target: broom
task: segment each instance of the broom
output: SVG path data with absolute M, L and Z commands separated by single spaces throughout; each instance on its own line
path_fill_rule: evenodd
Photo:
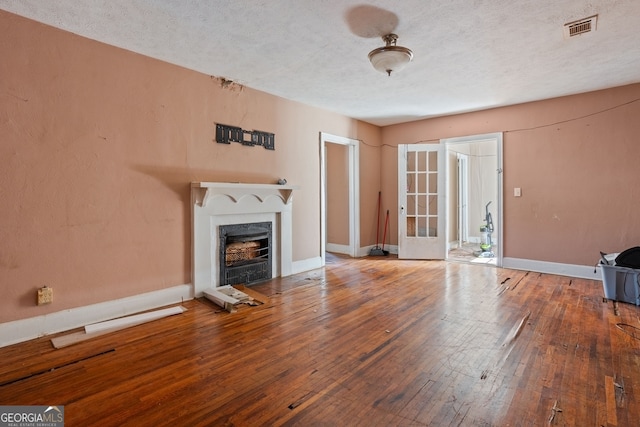
M 389 210 L 387 210 L 386 215 L 384 232 L 383 237 L 382 248 L 382 252 L 385 256 L 389 254 L 389 251 L 385 250 L 384 249 L 386 238 L 387 227 L 389 218 Z
M 379 190 L 378 203 L 377 225 L 376 232 L 376 246 L 370 249 L 369 256 L 380 256 L 385 255 L 383 250 L 379 247 L 378 243 L 379 243 L 380 214 L 381 202 L 381 193 Z

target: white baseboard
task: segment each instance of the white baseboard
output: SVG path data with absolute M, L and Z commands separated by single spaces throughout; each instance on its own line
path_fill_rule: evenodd
M 502 267 L 511 269 L 531 271 L 580 278 L 596 280 L 601 280 L 601 274 L 599 270 L 595 271 L 595 266 L 576 265 L 514 258 L 504 257 Z M 319 259 L 314 258 L 309 260 L 294 263 L 294 273 L 302 272 L 321 267 Z M 374 245 L 360 248 L 357 255 L 361 257 L 367 256 Z M 398 249 L 397 245 L 386 245 L 385 250 L 392 254 L 398 254 Z
M 385 250 L 389 251 L 389 253 L 398 255 L 398 249 L 397 245 L 386 245 L 385 248 Z
M 304 260 L 298 261 L 294 261 L 292 264 L 292 274 L 295 274 L 316 269 L 322 267 L 322 257 L 315 257 Z
M 113 319 L 172 304 L 180 303 L 186 300 L 193 299 L 193 288 L 190 284 L 187 284 L 124 298 L 61 311 L 35 317 L 8 322 L 0 324 L 0 347 L 11 345 L 47 335 L 82 327 L 89 324 Z
M 599 270 L 595 268 L 595 261 L 593 266 L 575 265 L 533 260 L 504 257 L 502 267 L 511 269 L 532 271 L 536 272 L 588 279 L 597 280 L 601 280 L 601 274 Z
M 337 253 L 346 255 L 350 255 L 350 246 L 331 244 L 327 243 L 326 248 L 327 251 L 333 253 Z M 368 256 L 370 252 L 376 245 L 369 245 L 371 246 L 360 247 L 356 252 L 356 257 L 363 257 Z M 392 253 L 397 254 L 397 246 L 385 245 L 384 250 Z
M 359 257 L 361 257 L 368 256 L 370 252 L 375 246 L 376 245 L 369 245 L 371 246 L 362 247 L 359 249 L 357 253 Z M 396 254 L 398 253 L 397 249 L 397 245 L 385 245 L 384 247 L 384 251 L 386 251 L 392 254 Z M 377 245 L 380 247 L 381 249 L 381 245 Z
M 93 323 L 109 320 L 193 299 L 193 290 L 191 284 L 184 284 L 161 290 L 77 308 L 70 309 L 35 317 L 8 322 L 0 324 L 0 347 L 3 347 L 43 336 L 77 328 Z M 522 270 L 596 280 L 601 280 L 601 273 L 593 266 L 575 265 L 505 257 L 503 261 L 503 268 Z M 300 261 L 294 261 L 292 267 L 292 274 L 313 270 L 322 267 L 322 257 L 315 257 Z M 360 248 L 358 252 L 359 256 L 367 256 L 372 246 Z M 397 254 L 397 246 L 384 246 L 391 253 Z
M 375 247 L 375 245 L 370 245 L 372 246 L 360 247 L 357 252 L 357 256 L 360 257 L 368 256 L 371 250 L 371 249 Z
M 348 255 L 350 254 L 350 246 L 346 245 L 342 245 L 330 243 L 326 243 L 326 251 L 333 253 L 336 253 Z

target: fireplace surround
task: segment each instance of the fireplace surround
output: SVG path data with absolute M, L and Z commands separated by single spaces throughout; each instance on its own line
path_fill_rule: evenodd
M 293 192 L 299 187 L 288 185 L 206 182 L 191 182 L 192 233 L 192 277 L 194 296 L 199 298 L 207 290 L 224 286 L 220 279 L 220 226 L 236 224 L 269 223 L 272 230 L 270 259 L 271 277 L 287 276 L 292 274 L 292 210 Z

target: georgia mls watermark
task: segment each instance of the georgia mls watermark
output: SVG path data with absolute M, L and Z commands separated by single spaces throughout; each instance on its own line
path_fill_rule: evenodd
M 64 427 L 64 406 L 0 406 L 0 427 Z

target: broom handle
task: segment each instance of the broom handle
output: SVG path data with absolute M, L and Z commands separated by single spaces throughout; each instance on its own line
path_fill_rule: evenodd
M 384 250 L 385 242 L 386 238 L 387 226 L 389 218 L 389 210 L 387 210 L 385 222 L 385 225 L 383 239 L 382 246 L 383 252 Z
M 381 197 L 381 191 L 379 191 L 378 202 L 377 222 L 376 233 L 376 247 L 380 246 L 379 245 L 379 233 L 380 223 L 379 225 L 380 219 Z

